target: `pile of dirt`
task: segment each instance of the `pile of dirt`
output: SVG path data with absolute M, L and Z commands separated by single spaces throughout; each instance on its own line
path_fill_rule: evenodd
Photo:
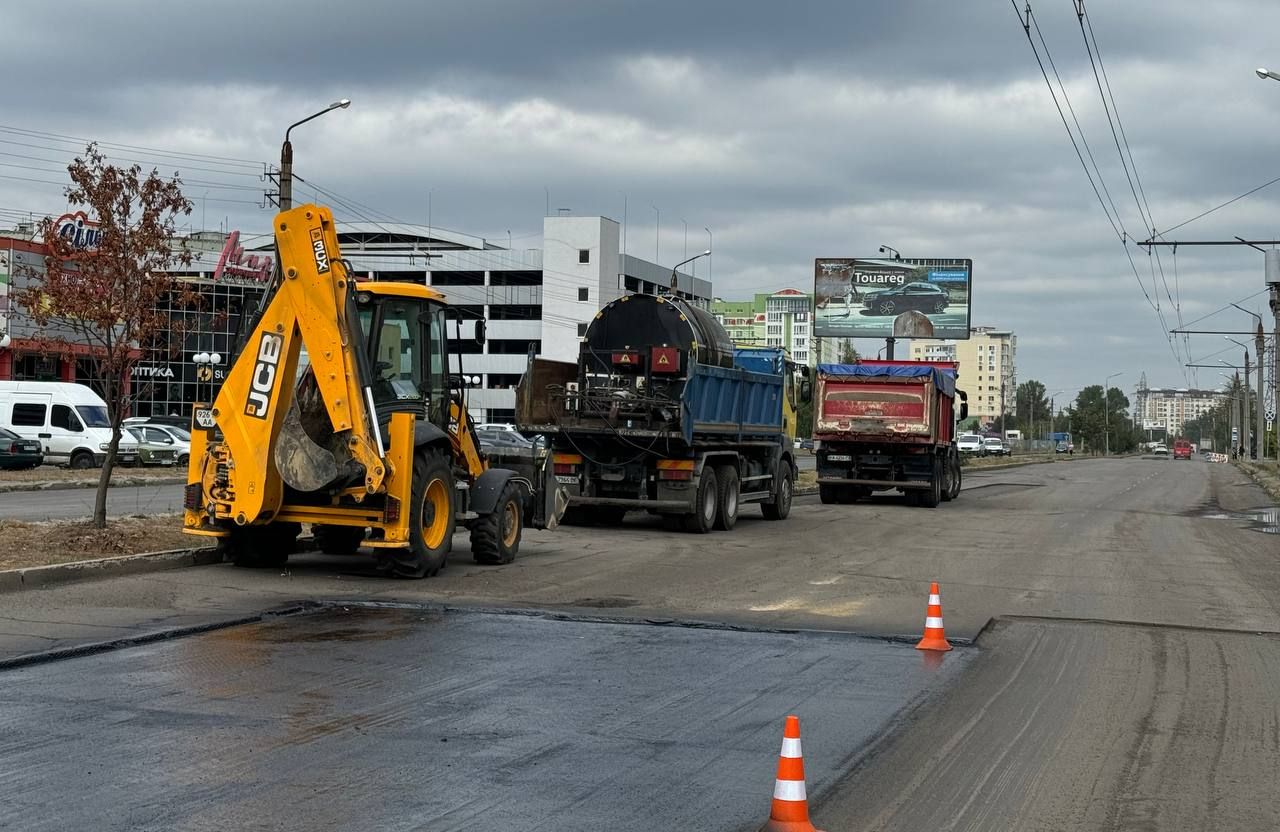
M 81 520 L 34 522 L 0 520 L 0 537 L 5 543 L 0 549 L 0 569 L 27 568 L 97 558 L 194 547 L 209 545 L 205 539 L 192 537 L 181 532 L 181 517 L 177 515 L 123 517 L 110 520 L 105 530 L 94 528 L 90 522 Z

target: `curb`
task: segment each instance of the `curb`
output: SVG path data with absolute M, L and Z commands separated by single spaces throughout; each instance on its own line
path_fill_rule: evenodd
M 64 563 L 52 565 L 0 571 L 0 594 L 48 587 L 75 582 L 149 573 L 180 568 L 221 563 L 224 556 L 213 547 L 199 547 Z
M 1247 461 L 1236 460 L 1231 463 L 1238 469 L 1242 471 L 1271 498 L 1280 500 L 1280 477 L 1272 473 L 1266 468 L 1251 460 Z
M 97 480 L 69 480 L 67 481 L 52 481 L 25 483 L 0 483 L 0 493 L 66 490 L 95 488 L 99 485 Z M 150 485 L 186 484 L 186 477 L 125 477 L 117 480 L 113 478 L 110 487 L 134 487 Z

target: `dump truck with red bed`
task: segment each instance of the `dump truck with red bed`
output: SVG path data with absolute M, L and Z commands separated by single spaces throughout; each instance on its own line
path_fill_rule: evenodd
M 958 496 L 961 484 L 960 459 L 955 443 L 957 421 L 967 418 L 966 396 L 956 388 L 957 364 L 953 362 L 865 361 L 852 364 L 819 364 L 814 401 L 814 438 L 820 496 L 823 503 L 851 503 L 876 491 L 901 490 L 910 504 L 931 507 Z

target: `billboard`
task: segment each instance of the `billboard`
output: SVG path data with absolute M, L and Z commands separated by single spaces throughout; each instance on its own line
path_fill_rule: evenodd
M 970 333 L 972 259 L 816 258 L 815 263 L 815 310 L 813 334 L 817 337 L 852 338 L 874 338 L 905 337 L 947 339 L 969 339 Z

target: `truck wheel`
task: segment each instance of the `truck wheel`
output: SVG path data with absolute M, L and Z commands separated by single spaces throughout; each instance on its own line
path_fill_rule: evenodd
M 471 549 L 475 562 L 483 564 L 510 564 L 517 555 L 522 535 L 523 513 L 520 486 L 509 482 L 504 486 L 493 512 L 476 520 L 471 527 Z
M 714 468 L 704 465 L 695 499 L 694 511 L 684 516 L 684 526 L 687 531 L 698 533 L 707 533 L 711 531 L 717 519 L 718 486 Z
M 962 472 L 958 457 L 954 455 L 949 455 L 945 463 L 949 472 L 942 497 L 943 501 L 952 501 L 958 497 L 961 489 Z
M 735 526 L 739 511 L 740 481 L 738 470 L 735 465 L 728 464 L 716 467 L 716 473 L 718 484 L 717 507 L 717 514 L 714 526 L 717 530 L 729 531 Z
M 317 524 L 312 527 L 316 547 L 325 554 L 342 555 L 355 554 L 365 537 L 366 528 Z
M 941 502 L 943 485 L 943 461 L 939 458 L 934 458 L 930 486 L 928 490 L 916 492 L 917 498 L 917 505 L 927 508 L 934 508 Z
M 761 504 L 762 512 L 764 519 L 772 521 L 783 520 L 787 518 L 791 507 L 793 492 L 793 474 L 790 464 L 784 464 L 776 480 L 774 501 Z
M 239 527 L 232 530 L 230 536 L 222 539 L 222 549 L 235 566 L 245 568 L 282 568 L 296 548 L 296 539 L 302 528 L 298 523 L 273 522 L 262 526 Z
M 818 488 L 821 503 L 825 505 L 838 504 L 840 501 L 840 486 L 820 484 Z
M 384 571 L 397 577 L 419 578 L 436 575 L 444 566 L 450 549 L 455 526 L 454 500 L 455 494 L 452 473 L 448 463 L 440 452 L 425 449 L 415 454 L 409 520 L 409 550 L 397 549 L 388 550 L 388 559 L 381 565 Z

